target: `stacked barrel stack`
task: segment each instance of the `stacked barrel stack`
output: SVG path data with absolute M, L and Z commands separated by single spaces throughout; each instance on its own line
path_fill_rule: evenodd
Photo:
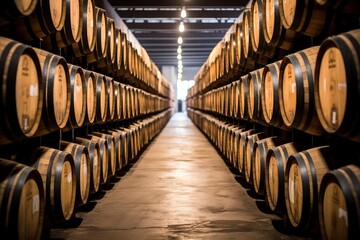
M 359 152 L 360 136 L 360 109 L 358 104 L 360 100 L 360 69 L 360 28 L 358 24 L 360 5 L 357 1 L 334 1 L 314 0 L 308 1 L 252 0 L 246 8 L 216 47 L 195 77 L 196 83 L 188 92 L 187 101 L 187 113 L 193 121 L 223 155 L 225 160 L 247 182 L 247 186 L 264 200 L 269 210 L 284 218 L 284 225 L 295 231 L 291 233 L 306 233 L 313 237 L 321 234 L 323 239 L 358 239 L 360 235 L 360 191 L 358 187 L 360 178 L 360 156 Z
M 173 113 L 173 90 L 146 52 L 138 43 L 127 27 L 116 28 L 120 24 L 107 16 L 106 10 L 96 6 L 94 0 L 31 0 L 29 1 L 6 1 L 0 11 L 0 74 L 1 78 L 0 121 L 0 219 L 0 231 L 5 239 L 39 239 L 44 231 L 44 223 L 50 222 L 50 227 L 69 221 L 75 216 L 76 209 L 88 203 L 91 195 L 96 193 L 109 183 L 118 172 L 125 171 L 138 157 L 142 151 L 167 123 Z

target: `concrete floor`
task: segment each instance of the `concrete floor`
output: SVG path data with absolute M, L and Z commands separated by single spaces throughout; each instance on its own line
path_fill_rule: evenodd
M 151 239 L 155 240 L 164 239 L 170 240 L 177 239 L 294 239 L 294 236 L 281 234 L 277 227 L 282 220 L 271 214 L 264 213 L 263 202 L 252 197 L 251 191 L 244 189 L 216 151 L 203 135 L 182 112 L 174 115 L 164 130 L 153 142 L 134 165 L 110 190 L 106 190 L 98 199 L 92 200 L 89 205 L 90 211 L 77 212 L 76 227 L 51 229 L 51 239 L 97 239 Z

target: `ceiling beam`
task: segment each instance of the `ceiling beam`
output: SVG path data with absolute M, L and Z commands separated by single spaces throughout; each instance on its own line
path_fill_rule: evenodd
M 190 45 L 196 43 L 207 44 L 207 45 L 211 44 L 215 44 L 219 42 L 219 39 L 210 38 L 206 38 L 198 39 L 200 38 L 193 39 L 195 38 L 190 39 L 186 38 L 186 41 L 183 42 L 183 45 Z M 141 44 L 141 45 L 146 44 L 154 43 L 161 44 L 177 44 L 177 38 L 169 39 L 165 39 L 161 38 L 155 40 L 157 41 L 154 41 L 154 39 L 141 39 L 137 38 Z
M 194 47 L 192 48 L 188 47 L 184 47 L 182 48 L 182 52 L 186 52 L 187 51 L 192 52 L 197 52 L 202 51 L 211 53 L 210 52 L 212 51 L 213 47 L 203 46 L 205 47 L 198 46 L 200 47 Z M 146 48 L 146 50 L 148 53 L 151 52 L 176 52 L 176 49 L 178 48 L 170 47 L 165 47 L 163 48 Z
M 235 7 L 233 8 L 244 6 L 250 1 L 248 0 L 221 0 L 219 3 L 219 0 L 195 0 L 197 1 L 191 0 L 170 0 L 172 1 L 166 0 L 154 0 L 150 1 L 138 0 L 125 1 L 121 0 L 109 0 L 110 4 L 115 8 L 134 7 L 182 7 L 180 6 L 193 7 Z
M 141 30 L 146 32 L 149 31 L 164 31 L 164 30 L 172 32 L 179 32 L 178 28 L 180 24 L 176 23 L 151 23 L 145 22 L 143 23 L 126 23 L 129 29 L 137 31 Z M 231 27 L 232 23 L 191 23 L 185 22 L 185 32 L 188 31 L 212 31 L 210 32 L 219 31 L 223 31 L 224 33 Z
M 174 18 L 180 20 L 180 7 L 178 11 L 160 11 L 154 10 L 150 11 L 138 10 L 116 10 L 119 15 L 123 20 L 137 18 L 151 19 L 152 18 L 158 19 L 163 18 Z M 232 18 L 236 19 L 240 14 L 243 11 L 227 11 L 209 10 L 195 11 L 187 10 L 187 19 L 196 18 Z

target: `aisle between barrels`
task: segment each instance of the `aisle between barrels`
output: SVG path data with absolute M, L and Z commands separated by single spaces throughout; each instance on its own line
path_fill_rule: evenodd
M 119 179 L 110 190 L 104 190 L 104 195 L 89 203 L 89 211 L 77 212 L 75 222 L 78 226 L 74 227 L 51 229 L 51 239 L 200 239 L 293 239 L 295 236 L 285 235 L 276 229 L 281 220 L 273 215 L 261 212 L 261 202 L 251 197 L 251 193 L 242 187 L 221 158 L 205 137 L 191 122 L 184 113 L 176 113 L 165 128 L 127 173 Z

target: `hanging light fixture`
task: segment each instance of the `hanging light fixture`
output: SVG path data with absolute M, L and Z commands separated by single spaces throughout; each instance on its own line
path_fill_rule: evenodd
M 178 68 L 178 73 L 182 73 L 183 71 L 183 69 L 182 68 Z
M 181 18 L 186 18 L 187 15 L 185 7 L 183 6 L 180 14 L 181 16 Z
M 178 44 L 182 45 L 181 44 L 183 43 L 183 39 L 180 35 L 178 39 Z
M 177 51 L 178 54 L 182 53 L 182 49 L 181 46 L 178 46 Z
M 179 30 L 180 32 L 184 32 L 185 30 L 185 26 L 183 21 L 181 21 L 179 26 Z

